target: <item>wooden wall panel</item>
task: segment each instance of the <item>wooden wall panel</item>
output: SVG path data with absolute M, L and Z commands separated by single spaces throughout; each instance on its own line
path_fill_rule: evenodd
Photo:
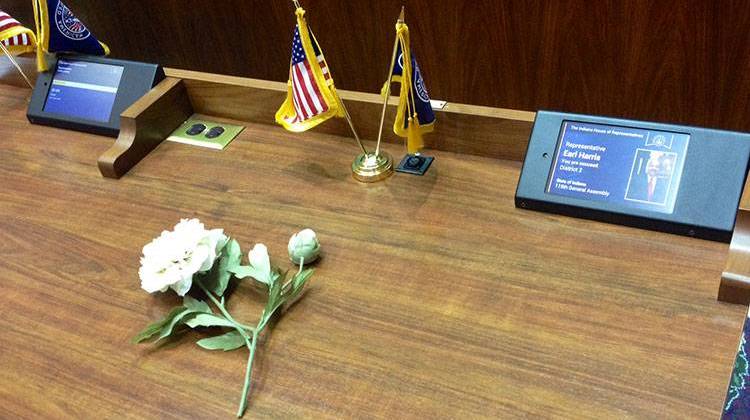
M 750 30 L 750 2 L 718 0 L 668 1 L 604 1 L 576 0 L 562 1 L 430 0 L 302 0 L 331 66 L 339 88 L 376 93 L 384 78 L 394 34 L 393 25 L 401 4 L 406 5 L 413 45 L 433 97 L 454 102 L 527 110 L 548 109 L 609 115 L 750 131 L 746 110 L 750 105 Z M 291 1 L 275 0 L 170 0 L 148 1 L 120 0 L 69 0 L 65 1 L 111 46 L 115 57 L 157 62 L 165 66 L 280 81 L 286 80 L 294 18 Z M 31 24 L 30 0 L 5 0 L 3 9 Z

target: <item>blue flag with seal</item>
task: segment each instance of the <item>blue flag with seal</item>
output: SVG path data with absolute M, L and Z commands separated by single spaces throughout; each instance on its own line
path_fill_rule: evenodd
M 61 0 L 33 0 L 38 42 L 37 55 L 38 71 L 44 71 L 48 69 L 45 54 L 50 53 L 66 52 L 100 56 L 109 55 L 109 49 L 107 45 L 97 40 L 83 22 L 81 22 Z
M 422 135 L 433 131 L 436 118 L 431 105 L 429 95 L 417 61 L 410 51 L 408 26 L 400 20 L 396 25 L 397 39 L 396 57 L 392 71 L 391 80 L 400 84 L 399 103 L 393 129 L 396 135 L 407 138 L 407 149 L 410 154 L 418 153 L 424 147 Z M 387 86 L 383 86 L 383 94 L 387 94 Z M 408 83 L 404 83 L 404 79 L 408 80 Z

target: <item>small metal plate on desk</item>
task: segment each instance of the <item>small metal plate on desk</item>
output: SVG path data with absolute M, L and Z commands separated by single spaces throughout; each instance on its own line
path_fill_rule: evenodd
M 395 171 L 417 175 L 424 175 L 429 168 L 433 161 L 434 157 L 423 156 L 419 155 L 406 155 L 402 160 Z
M 218 122 L 214 122 L 203 118 L 193 118 L 191 117 L 169 136 L 167 140 L 180 143 L 220 150 L 222 150 L 244 130 L 243 126 Z
M 436 100 L 432 99 L 431 101 L 430 99 L 430 104 L 433 109 L 437 109 L 441 110 L 444 109 L 448 102 L 440 100 Z

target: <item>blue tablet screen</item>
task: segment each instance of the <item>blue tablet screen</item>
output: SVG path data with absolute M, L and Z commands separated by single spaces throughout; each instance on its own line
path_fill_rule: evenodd
M 547 193 L 587 200 L 594 200 L 671 214 L 674 209 L 690 136 L 682 133 L 572 121 L 563 121 L 554 161 L 547 185 Z
M 109 121 L 123 72 L 123 66 L 95 63 L 71 59 L 64 59 L 60 58 L 58 63 L 44 107 L 45 112 L 53 113 L 92 121 L 103 122 Z

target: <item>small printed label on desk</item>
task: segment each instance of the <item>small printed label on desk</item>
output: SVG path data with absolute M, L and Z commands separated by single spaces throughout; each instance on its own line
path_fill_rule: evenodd
M 439 109 L 441 110 L 446 106 L 447 102 L 448 101 L 436 100 L 430 100 L 431 107 L 434 109 Z

